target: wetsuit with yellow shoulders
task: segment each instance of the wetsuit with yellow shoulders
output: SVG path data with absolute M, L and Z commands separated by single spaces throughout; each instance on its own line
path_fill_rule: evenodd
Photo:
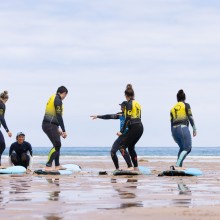
M 61 98 L 59 94 L 53 94 L 49 99 L 47 103 L 44 117 L 43 121 L 42 126 L 43 131 L 46 133 L 51 142 L 52 142 L 53 146 L 49 153 L 48 157 L 48 161 L 46 165 L 46 166 L 51 167 L 53 162 L 54 159 L 55 161 L 55 166 L 60 166 L 59 159 L 61 143 L 60 134 L 58 127 L 60 126 L 63 132 L 65 132 L 65 128 L 62 116 L 63 112 L 63 104 Z
M 120 132 L 123 134 L 127 126 L 128 128 L 128 132 L 122 136 L 122 140 L 120 148 L 120 151 L 126 162 L 128 167 L 132 167 L 132 165 L 131 161 L 133 162 L 134 167 L 138 167 L 137 156 L 135 149 L 135 146 L 141 137 L 143 133 L 143 126 L 141 120 L 141 106 L 136 100 L 132 99 L 130 99 L 126 104 L 124 112 L 125 120 L 124 126 L 122 128 Z M 126 150 L 128 147 L 129 155 Z M 131 159 L 130 161 L 130 156 L 132 158 Z
M 171 128 L 172 135 L 174 139 L 174 140 L 179 146 L 178 158 L 177 161 L 176 166 L 178 167 L 182 167 L 183 161 L 190 152 L 192 147 L 192 141 L 190 132 L 189 127 L 189 122 L 194 130 L 192 131 L 196 131 L 196 128 L 192 113 L 191 108 L 189 104 L 184 102 L 185 101 L 178 101 L 172 108 L 170 112 Z

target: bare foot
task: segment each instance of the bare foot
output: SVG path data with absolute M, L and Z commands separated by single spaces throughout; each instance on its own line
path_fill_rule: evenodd
M 130 167 L 124 170 L 130 171 L 134 171 L 134 168 L 132 167 Z
M 6 169 L 6 167 L 4 166 L 0 166 L 0 169 Z
M 185 168 L 176 166 L 175 167 L 174 166 L 175 170 L 181 170 L 179 171 L 183 170 L 187 170 Z
M 51 167 L 47 167 L 46 165 L 45 170 L 46 171 L 56 171 Z
M 68 169 L 62 166 L 57 166 L 56 165 L 55 170 L 65 170 Z
M 134 171 L 139 171 L 139 168 L 138 167 L 134 167 Z

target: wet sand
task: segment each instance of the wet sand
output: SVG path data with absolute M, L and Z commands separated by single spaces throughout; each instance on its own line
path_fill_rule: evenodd
M 199 177 L 157 177 L 158 172 L 167 169 L 169 166 L 174 164 L 175 158 L 162 158 L 140 157 L 139 165 L 146 166 L 150 168 L 153 174 L 146 176 L 142 175 L 136 176 L 114 176 L 110 173 L 113 169 L 113 165 L 110 157 L 60 157 L 63 164 L 70 163 L 74 163 L 79 165 L 83 168 L 82 172 L 67 176 L 41 176 L 29 174 L 21 175 L 1 175 L 0 180 L 0 204 L 1 220 L 8 219 L 45 219 L 49 220 L 70 219 L 92 219 L 96 220 L 109 219 L 124 219 L 128 220 L 132 219 L 169 220 L 216 220 L 220 218 L 220 167 L 219 158 L 199 158 L 187 157 L 185 164 L 186 167 L 194 167 L 199 168 L 203 171 L 203 175 Z M 46 162 L 46 157 L 34 158 L 33 170 L 43 168 L 42 162 Z M 108 171 L 108 175 L 99 175 L 98 171 Z M 120 165 L 125 164 L 122 158 L 120 158 Z

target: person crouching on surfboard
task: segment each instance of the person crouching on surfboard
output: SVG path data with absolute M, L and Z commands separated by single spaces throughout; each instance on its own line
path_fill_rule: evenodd
M 16 138 L 17 141 L 11 144 L 9 151 L 9 163 L 10 165 L 13 164 L 16 166 L 22 166 L 26 168 L 26 169 L 30 171 L 32 167 L 32 160 L 33 162 L 32 155 L 32 147 L 30 143 L 25 141 L 25 134 L 22 132 L 18 132 Z
M 193 129 L 193 134 L 194 138 L 197 135 L 195 123 L 193 118 L 191 109 L 189 104 L 185 102 L 186 97 L 184 92 L 183 90 L 179 90 L 177 94 L 177 101 L 178 101 L 172 108 L 170 112 L 171 122 L 171 130 L 174 141 L 178 144 L 179 147 L 178 158 L 175 166 L 172 166 L 169 168 L 178 170 L 182 170 L 185 168 L 182 168 L 183 162 L 186 157 L 191 151 L 192 146 L 192 142 L 191 135 L 189 129 L 189 121 Z
M 122 136 L 122 140 L 119 149 L 127 164 L 128 168 L 127 170 L 139 170 L 138 168 L 138 164 L 137 155 L 135 150 L 135 146 L 141 137 L 143 133 L 144 128 L 141 119 L 141 106 L 134 98 L 134 91 L 131 84 L 126 85 L 125 95 L 126 99 L 127 100 L 124 113 L 125 117 L 125 122 L 123 128 L 117 134 L 119 137 Z M 126 127 L 128 127 L 128 131 L 125 136 L 124 134 L 124 130 L 125 132 Z M 128 147 L 129 155 L 126 149 Z M 133 162 L 134 168 L 132 165 Z M 132 164 L 131 162 L 132 159 Z
M 120 129 L 122 129 L 124 125 L 125 120 L 124 113 L 126 102 L 127 101 L 125 101 L 118 105 L 122 106 L 121 107 L 121 112 L 120 112 L 116 114 L 98 115 L 89 116 L 93 119 L 93 120 L 98 118 L 101 119 L 106 119 L 104 120 L 111 119 L 119 119 L 120 121 Z M 119 170 L 119 164 L 117 154 L 116 154 L 119 149 L 120 144 L 122 139 L 122 136 L 119 136 L 115 141 L 112 146 L 111 151 L 110 151 L 113 162 L 115 166 L 116 170 Z M 125 135 L 127 132 L 127 127 L 124 132 Z

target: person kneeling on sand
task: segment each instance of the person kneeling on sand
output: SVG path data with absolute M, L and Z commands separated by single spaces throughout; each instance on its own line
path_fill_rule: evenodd
M 24 167 L 29 171 L 31 171 L 32 163 L 33 159 L 32 158 L 32 147 L 30 143 L 25 141 L 25 134 L 22 132 L 18 132 L 16 138 L 17 141 L 11 144 L 9 151 L 9 164 L 12 165 L 12 164 L 16 166 L 19 165 Z

